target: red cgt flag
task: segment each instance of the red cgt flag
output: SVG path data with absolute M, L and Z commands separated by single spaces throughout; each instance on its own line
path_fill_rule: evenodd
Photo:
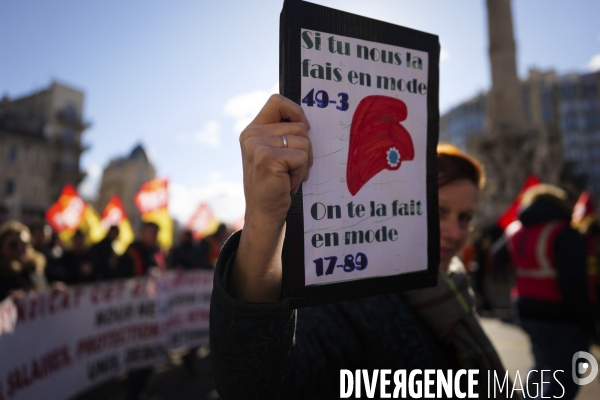
M 154 222 L 159 226 L 158 241 L 163 248 L 168 249 L 172 246 L 173 236 L 173 222 L 168 210 L 168 179 L 153 179 L 143 184 L 134 197 L 134 201 L 137 207 L 140 211 L 142 220 L 146 222 Z
M 66 184 L 63 188 L 58 200 L 46 211 L 46 219 L 55 231 L 59 233 L 66 230 L 70 230 L 74 231 L 78 229 L 81 224 L 86 207 L 86 203 L 79 195 L 75 188 L 69 184 Z
M 134 200 L 137 207 L 142 215 L 156 211 L 163 208 L 167 208 L 168 204 L 168 179 L 153 179 L 143 184 L 140 189 L 136 194 Z
M 101 225 L 99 216 L 92 206 L 86 203 L 73 186 L 66 184 L 63 188 L 58 200 L 46 211 L 46 218 L 48 222 L 59 235 L 62 242 L 68 245 L 73 235 L 77 230 L 81 230 L 86 236 L 89 244 L 98 242 L 105 236 L 105 231 Z
M 104 210 L 101 217 L 103 227 L 106 231 L 112 226 L 117 226 L 119 229 L 119 234 L 115 242 L 113 242 L 113 248 L 119 255 L 124 253 L 130 243 L 134 241 L 135 237 L 130 223 L 125 213 L 125 211 L 119 196 L 115 194 L 111 197 Z
M 497 224 L 503 231 L 506 227 L 516 220 L 518 216 L 518 210 L 523 194 L 531 187 L 542 183 L 541 180 L 534 175 L 529 175 L 526 180 L 514 201 L 513 202 L 498 219 Z
M 199 240 L 206 236 L 211 234 L 215 232 L 220 222 L 216 219 L 209 206 L 204 203 L 201 203 L 196 211 L 192 216 L 186 226 L 186 229 L 191 230 L 193 233 L 195 240 Z

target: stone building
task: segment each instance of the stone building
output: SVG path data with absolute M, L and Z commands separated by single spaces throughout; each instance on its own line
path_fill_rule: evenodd
M 596 204 L 600 206 L 600 70 L 599 72 L 581 75 L 577 74 L 571 74 L 559 78 L 553 94 L 559 99 L 554 112 L 558 115 L 559 127 L 562 133 L 562 139 L 564 158 L 573 168 L 574 175 L 584 175 L 587 179 L 587 187 L 592 194 Z
M 54 82 L 49 87 L 19 98 L 11 99 L 6 96 L 0 100 L 0 220 L 17 217 L 27 223 L 42 219 L 46 209 L 57 199 L 63 186 L 67 183 L 77 187 L 86 174 L 80 170 L 80 156 L 87 149 L 82 143 L 82 136 L 88 125 L 83 119 L 83 111 L 84 95 L 82 91 Z
M 97 204 L 97 210 L 102 211 L 112 196 L 116 194 L 120 197 L 127 215 L 134 230 L 137 231 L 141 224 L 141 216 L 134 202 L 134 196 L 140 188 L 142 184 L 156 177 L 156 171 L 142 145 L 137 145 L 127 157 L 119 157 L 112 159 L 104 170 L 102 176 Z
M 560 173 L 570 174 L 567 179 L 580 177 L 599 205 L 600 197 L 600 72 L 559 76 L 553 71 L 542 72 L 532 68 L 527 78 L 521 82 L 522 105 L 527 122 L 539 130 L 543 130 L 549 139 L 547 145 L 552 147 L 552 153 L 547 156 L 549 162 L 561 164 Z M 440 139 L 448 141 L 464 149 L 468 148 L 470 142 L 484 135 L 487 104 L 487 95 L 481 94 L 454 107 L 441 118 L 447 122 L 441 125 Z M 568 186 L 570 182 L 564 180 L 561 184 Z M 555 184 L 557 177 L 549 177 Z
M 440 130 L 440 140 L 450 142 L 464 150 L 471 139 L 482 135 L 485 126 L 486 112 L 486 95 L 482 93 L 454 107 L 448 112 L 441 117 Z
M 478 225 L 491 225 L 516 196 L 527 175 L 535 174 L 545 182 L 555 184 L 572 182 L 585 173 L 589 178 L 589 186 L 596 199 L 600 198 L 600 164 L 594 161 L 600 153 L 595 146 L 599 128 L 598 87 L 600 73 L 559 77 L 553 71 L 543 72 L 532 69 L 526 80 L 519 80 L 516 65 L 516 44 L 514 39 L 511 4 L 511 0 L 486 0 L 488 21 L 489 51 L 492 86 L 488 92 L 479 94 L 452 109 L 441 118 L 440 137 L 469 151 L 484 163 L 488 180 L 484 192 L 484 205 Z

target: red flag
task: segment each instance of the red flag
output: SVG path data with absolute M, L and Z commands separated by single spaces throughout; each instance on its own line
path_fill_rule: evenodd
M 168 211 L 168 179 L 154 179 L 143 184 L 134 197 L 134 201 L 141 214 L 142 221 L 155 223 L 159 226 L 158 241 L 163 248 L 168 249 L 172 246 L 173 236 L 173 222 Z
M 105 231 L 101 225 L 99 216 L 92 206 L 86 203 L 73 186 L 66 184 L 63 188 L 58 200 L 46 212 L 46 219 L 52 227 L 58 234 L 63 243 L 68 244 L 75 232 L 79 229 L 85 234 L 89 243 L 97 243 L 104 237 Z
M 191 230 L 193 233 L 195 240 L 199 240 L 206 236 L 211 234 L 215 232 L 219 225 L 219 221 L 215 217 L 208 205 L 201 203 L 195 213 L 192 216 L 186 226 L 186 229 Z
M 63 188 L 58 200 L 46 211 L 46 219 L 55 231 L 59 233 L 65 230 L 71 230 L 75 231 L 80 226 L 86 206 L 85 202 L 79 195 L 75 188 L 69 184 L 66 184 Z
M 529 188 L 538 184 L 543 183 L 534 175 L 529 175 L 526 180 L 514 201 L 513 202 L 498 219 L 497 224 L 500 228 L 504 230 L 511 223 L 517 219 L 518 215 L 518 209 L 523 195 Z
M 167 208 L 168 204 L 168 179 L 153 179 L 143 184 L 140 189 L 135 195 L 134 200 L 137 207 L 142 215 L 164 208 Z
M 595 211 L 591 197 L 589 192 L 587 190 L 582 192 L 578 200 L 575 205 L 573 210 L 572 219 L 573 225 L 577 227 L 592 220 L 596 217 Z
M 121 201 L 118 195 L 115 194 L 111 197 L 102 214 L 102 224 L 106 231 L 112 226 L 118 226 L 119 230 L 119 235 L 113 244 L 113 248 L 119 255 L 124 253 L 131 242 L 133 242 L 135 238 L 132 228 L 128 219 Z

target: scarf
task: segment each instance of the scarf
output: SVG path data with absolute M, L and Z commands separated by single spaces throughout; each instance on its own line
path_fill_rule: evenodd
M 447 272 L 441 270 L 438 274 L 438 284 L 434 287 L 405 292 L 404 297 L 411 306 L 430 328 L 437 339 L 449 345 L 453 349 L 459 364 L 462 368 L 480 370 L 478 377 L 480 382 L 477 386 L 480 398 L 487 398 L 487 375 L 489 370 L 493 380 L 494 370 L 501 382 L 506 372 L 495 349 L 479 323 L 474 310 L 474 300 L 470 290 L 469 280 L 461 262 L 455 256 Z M 512 389 L 512 384 L 509 378 L 509 388 Z M 498 393 L 498 398 L 502 398 L 502 394 Z

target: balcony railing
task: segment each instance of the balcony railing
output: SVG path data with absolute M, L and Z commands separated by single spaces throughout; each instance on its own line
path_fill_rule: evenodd
M 71 111 L 62 110 L 57 112 L 57 117 L 59 121 L 63 124 L 74 128 L 78 130 L 82 130 L 87 128 L 90 126 L 89 122 L 83 121 L 78 114 Z

